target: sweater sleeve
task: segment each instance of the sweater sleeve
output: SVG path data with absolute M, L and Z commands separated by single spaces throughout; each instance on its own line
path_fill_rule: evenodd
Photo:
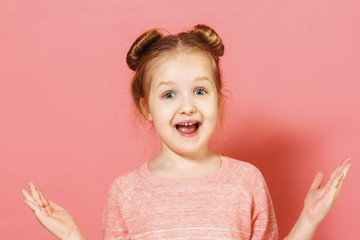
M 251 211 L 251 218 L 252 222 L 251 227 L 251 235 L 250 239 L 255 240 L 261 240 L 259 239 L 268 240 L 278 240 L 278 231 L 276 219 L 272 201 L 264 178 L 260 171 L 257 168 L 254 175 L 256 176 L 253 183 L 254 185 L 253 192 L 253 203 Z
M 102 224 L 102 240 L 115 240 L 128 239 L 127 237 L 128 231 L 125 224 L 123 217 L 122 207 L 123 201 L 122 203 L 123 192 L 119 183 L 115 180 L 110 186 L 108 190 L 105 204 L 102 215 L 103 219 Z

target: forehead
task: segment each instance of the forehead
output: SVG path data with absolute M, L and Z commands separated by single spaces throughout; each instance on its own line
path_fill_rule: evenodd
M 212 61 L 206 54 L 195 52 L 197 53 L 186 53 L 174 54 L 169 56 L 165 56 L 161 58 L 154 68 L 153 71 L 151 83 L 151 87 L 156 87 L 160 83 L 166 81 L 174 81 L 178 83 L 182 83 L 187 82 L 194 80 L 199 77 L 208 77 L 209 80 L 213 79 L 212 65 Z

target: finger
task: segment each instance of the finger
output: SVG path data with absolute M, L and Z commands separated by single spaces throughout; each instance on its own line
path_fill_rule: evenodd
M 30 207 L 33 213 L 39 212 L 40 210 L 38 205 L 33 202 L 29 201 L 30 200 L 25 200 L 24 203 Z
M 328 189 L 327 187 L 327 191 L 328 197 L 332 200 L 330 201 L 335 201 L 336 199 L 337 192 L 338 192 L 341 181 L 343 179 L 344 175 L 344 173 L 343 172 L 339 172 L 331 183 L 330 187 Z
M 25 200 L 24 203 L 29 206 L 31 210 L 36 217 L 37 219 L 40 223 L 42 225 L 46 228 L 47 227 L 43 224 L 44 218 L 44 217 L 40 207 L 35 203 L 31 202 L 27 200 Z
M 338 188 L 338 192 L 339 191 L 342 185 L 343 181 L 344 180 L 346 176 L 350 166 L 349 166 L 341 172 L 343 175 L 337 187 Z
M 44 195 L 36 184 L 35 185 L 35 186 L 39 194 L 39 195 L 45 206 L 48 206 L 49 205 L 47 200 Z
M 344 177 L 341 178 L 343 179 L 341 179 L 339 184 L 338 185 L 335 195 L 334 199 L 335 201 L 338 197 L 340 193 L 340 188 L 341 190 L 342 183 L 344 179 Z
M 348 171 L 349 171 L 349 169 L 351 166 L 351 162 L 348 162 L 343 171 L 342 170 L 343 176 L 340 180 L 340 183 L 338 184 L 337 189 L 335 196 L 335 200 L 336 200 L 340 193 L 340 190 L 342 186 L 342 184 L 346 176 Z
M 31 191 L 32 196 L 38 204 L 40 206 L 44 206 L 44 204 L 41 198 L 39 193 L 36 188 L 34 183 L 33 182 L 29 182 L 29 184 Z
M 350 162 L 350 157 L 346 157 L 342 162 L 340 165 L 339 171 L 343 171 L 348 165 Z
M 343 170 L 342 171 L 344 174 L 346 176 L 352 164 L 350 161 L 349 162 L 348 161 L 346 165 L 345 165 Z
M 339 172 L 338 176 L 336 177 L 333 184 L 334 186 L 334 188 L 339 188 L 339 187 L 341 184 L 345 176 L 343 172 Z
M 52 208 L 56 211 L 64 210 L 64 209 L 55 203 L 50 200 L 49 199 L 49 203 Z
M 320 172 L 318 172 L 315 177 L 310 188 L 310 190 L 317 189 L 320 187 L 323 180 L 323 174 Z
M 26 200 L 33 202 L 36 202 L 34 198 L 24 189 L 21 189 L 22 192 Z
M 53 211 L 52 210 L 47 199 L 45 197 L 37 185 L 35 183 L 35 186 L 44 204 L 44 206 L 49 215 L 51 215 Z
M 345 157 L 345 159 L 343 161 L 345 164 L 351 161 L 351 158 L 352 157 L 349 156 Z
M 330 177 L 328 183 L 327 181 L 326 187 L 330 187 L 330 185 L 333 180 L 338 173 L 340 171 L 341 171 L 342 164 L 341 164 L 339 165 L 338 165 L 336 169 L 334 170 L 336 171 L 333 171 Z
M 339 171 L 340 169 L 340 165 L 336 167 L 338 168 L 335 169 L 335 171 L 333 171 L 329 179 L 332 180 Z
M 329 180 L 325 186 L 327 188 L 329 188 L 332 182 L 339 172 L 343 171 L 345 167 L 350 161 L 350 157 L 346 157 L 342 162 L 335 170 L 331 175 L 329 179 Z

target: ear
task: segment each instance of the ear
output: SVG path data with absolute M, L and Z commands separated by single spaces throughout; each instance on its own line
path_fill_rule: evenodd
M 145 117 L 150 121 L 152 121 L 152 118 L 148 108 L 148 105 L 146 103 L 144 98 L 140 98 L 140 101 L 139 101 L 142 112 Z

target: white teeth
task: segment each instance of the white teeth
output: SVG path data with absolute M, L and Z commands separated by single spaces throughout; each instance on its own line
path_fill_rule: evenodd
M 192 122 L 194 123 L 190 123 L 178 124 L 179 125 L 185 125 L 186 126 L 196 124 L 196 122 Z

